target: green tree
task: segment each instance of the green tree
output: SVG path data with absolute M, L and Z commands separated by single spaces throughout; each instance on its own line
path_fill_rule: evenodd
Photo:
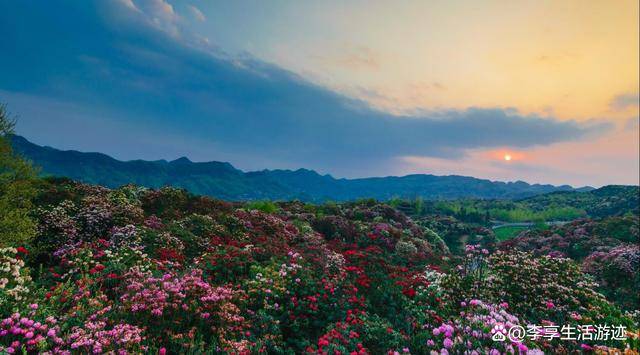
M 0 246 L 11 246 L 23 244 L 35 235 L 35 224 L 29 215 L 32 208 L 32 200 L 36 192 L 34 185 L 36 174 L 31 164 L 14 153 L 11 146 L 10 137 L 13 132 L 15 121 L 8 113 L 4 104 L 0 104 Z

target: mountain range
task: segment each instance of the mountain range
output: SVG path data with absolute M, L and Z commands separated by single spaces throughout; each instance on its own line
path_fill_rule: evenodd
M 386 200 L 396 197 L 404 198 L 445 199 L 470 198 L 495 199 L 512 199 L 523 198 L 556 191 L 587 191 L 593 188 L 587 187 L 576 189 L 567 185 L 557 186 L 544 184 L 529 184 L 523 181 L 511 182 L 501 182 L 455 175 L 441 176 L 426 174 L 348 179 L 322 175 L 312 170 L 302 169 L 294 170 L 268 170 L 244 172 L 225 162 L 193 162 L 184 157 L 171 161 L 162 160 L 150 161 L 141 160 L 121 161 L 101 153 L 88 153 L 71 150 L 62 150 L 35 144 L 20 136 L 11 136 L 13 149 L 38 166 L 42 176 L 63 176 L 84 182 L 113 188 L 130 183 L 153 188 L 168 186 L 184 188 L 195 194 L 206 195 L 227 200 L 288 200 L 297 199 L 310 202 L 355 200 L 361 198 L 371 198 Z

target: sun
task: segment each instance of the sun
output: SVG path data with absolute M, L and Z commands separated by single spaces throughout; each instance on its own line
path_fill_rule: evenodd
M 505 154 L 504 156 L 504 160 L 506 161 L 510 161 L 512 160 L 512 156 L 509 154 Z

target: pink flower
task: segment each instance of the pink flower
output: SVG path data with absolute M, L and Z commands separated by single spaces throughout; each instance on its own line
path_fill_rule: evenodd
M 451 339 L 449 338 L 445 338 L 444 342 L 443 343 L 444 347 L 448 349 L 452 347 L 453 345 L 453 343 Z
M 159 355 L 166 355 L 167 351 L 166 348 L 163 347 L 159 349 Z
M 555 307 L 554 303 L 550 301 L 547 301 L 546 304 L 547 309 L 551 309 Z
M 580 345 L 581 348 L 586 351 L 589 351 L 593 349 L 594 348 L 587 344 L 584 344 L 584 343 Z
M 518 349 L 521 351 L 519 352 L 526 353 L 528 351 L 528 347 L 524 344 L 520 343 L 519 345 L 518 343 Z
M 572 312 L 570 315 L 571 318 L 575 320 L 580 320 L 582 319 L 581 315 L 575 312 Z

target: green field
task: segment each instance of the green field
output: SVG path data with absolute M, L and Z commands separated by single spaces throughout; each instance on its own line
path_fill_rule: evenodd
M 498 241 L 502 241 L 510 239 L 516 237 L 521 231 L 529 229 L 529 227 L 521 226 L 504 226 L 506 227 L 501 227 L 494 230 L 494 232 Z

